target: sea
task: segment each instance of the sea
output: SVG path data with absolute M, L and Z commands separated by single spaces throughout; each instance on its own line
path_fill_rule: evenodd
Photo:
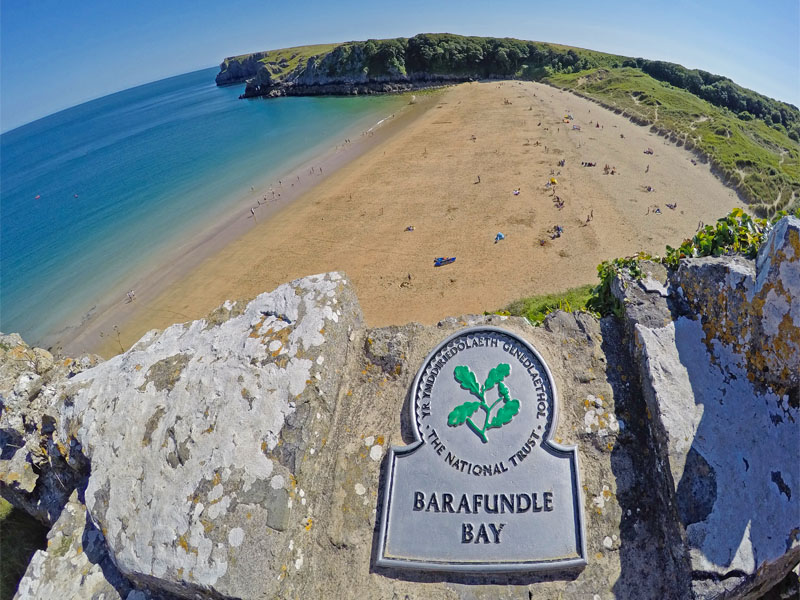
M 217 68 L 209 68 L 150 83 L 75 106 L 0 135 L 0 332 L 19 332 L 29 345 L 40 343 L 70 324 L 80 323 L 109 291 L 125 283 L 136 270 L 168 254 L 185 237 L 207 228 L 244 200 L 252 187 L 261 188 L 305 161 L 384 118 L 405 101 L 396 96 L 341 97 L 300 97 L 240 100 L 244 85 L 217 87 L 214 81 Z

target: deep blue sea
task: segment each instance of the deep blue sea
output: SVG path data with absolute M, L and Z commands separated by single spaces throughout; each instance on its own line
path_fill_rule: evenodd
M 107 292 L 122 283 L 137 267 L 148 263 L 171 247 L 181 235 L 214 221 L 250 189 L 301 163 L 311 150 L 332 146 L 365 122 L 380 120 L 398 106 L 398 97 L 332 97 L 238 100 L 244 85 L 219 88 L 214 83 L 215 67 L 147 84 L 82 104 L 0 135 L 0 331 L 17 332 L 31 345 L 88 311 Z

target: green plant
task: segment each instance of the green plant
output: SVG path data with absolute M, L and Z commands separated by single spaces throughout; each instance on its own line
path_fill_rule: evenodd
M 666 254 L 663 258 L 642 253 L 634 256 L 605 261 L 598 266 L 599 284 L 593 289 L 591 297 L 587 303 L 587 307 L 603 316 L 611 315 L 622 316 L 623 308 L 611 291 L 612 281 L 624 273 L 634 279 L 640 279 L 643 275 L 640 262 L 646 260 L 658 262 L 673 270 L 679 266 L 681 259 L 732 254 L 741 254 L 749 258 L 755 258 L 769 231 L 776 222 L 787 215 L 787 211 L 780 211 L 770 220 L 752 217 L 738 207 L 725 217 L 719 219 L 715 225 L 707 225 L 690 239 L 686 239 L 678 248 L 666 246 Z M 800 219 L 800 208 L 796 208 L 793 214 Z
M 771 223 L 762 218 L 753 218 L 738 207 L 728 215 L 718 220 L 715 225 L 707 225 L 692 238 L 686 240 L 677 248 L 666 246 L 666 255 L 662 261 L 666 265 L 671 268 L 677 268 L 680 258 L 707 256 L 718 256 L 731 253 L 739 253 L 751 258 L 755 257 L 764 239 L 765 235 L 771 227 Z M 772 221 L 774 222 L 786 213 L 781 213 Z
M 534 325 L 540 325 L 547 315 L 556 310 L 561 310 L 567 312 L 573 312 L 587 310 L 586 302 L 591 298 L 594 285 L 588 284 L 557 293 L 523 298 L 513 302 L 502 310 L 496 311 L 492 314 L 508 316 L 522 316 L 526 318 Z
M 499 428 L 510 422 L 520 409 L 520 403 L 518 399 L 512 399 L 508 387 L 502 382 L 510 373 L 510 365 L 506 363 L 501 363 L 491 369 L 483 385 L 479 386 L 475 374 L 466 366 L 459 366 L 454 369 L 454 377 L 460 383 L 461 387 L 476 396 L 480 400 L 464 402 L 452 409 L 448 416 L 448 426 L 458 426 L 466 423 L 481 439 L 484 443 L 488 442 L 486 431 L 493 428 Z M 478 409 L 482 409 L 485 413 L 484 426 L 480 427 L 470 418 Z M 497 384 L 499 398 L 490 405 L 486 401 L 485 394 L 492 389 Z M 490 420 L 492 410 L 501 402 L 504 403 Z
M 604 261 L 597 267 L 600 283 L 593 288 L 590 299 L 586 303 L 586 307 L 604 317 L 611 314 L 621 317 L 623 313 L 623 307 L 611 291 L 611 285 L 614 280 L 625 272 L 634 279 L 638 279 L 642 277 L 640 261 L 654 258 L 645 253 L 640 253 L 634 256 L 616 259 L 609 261 Z

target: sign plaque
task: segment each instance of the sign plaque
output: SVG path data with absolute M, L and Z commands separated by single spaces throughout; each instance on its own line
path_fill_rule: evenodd
M 557 397 L 551 373 L 535 348 L 512 333 L 492 326 L 465 329 L 447 339 L 428 356 L 414 381 L 410 406 L 414 444 L 391 448 L 388 459 L 376 565 L 397 568 L 478 573 L 555 570 L 585 566 L 586 554 L 577 448 L 562 446 L 551 440 L 557 421 Z

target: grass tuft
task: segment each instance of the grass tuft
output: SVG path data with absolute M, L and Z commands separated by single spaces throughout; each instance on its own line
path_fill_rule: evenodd
M 586 310 L 586 303 L 591 297 L 594 286 L 590 284 L 567 290 L 561 293 L 542 295 L 519 299 L 513 302 L 504 309 L 497 312 L 497 314 L 526 317 L 534 325 L 540 324 L 549 313 L 559 309 L 568 312 L 582 311 Z

